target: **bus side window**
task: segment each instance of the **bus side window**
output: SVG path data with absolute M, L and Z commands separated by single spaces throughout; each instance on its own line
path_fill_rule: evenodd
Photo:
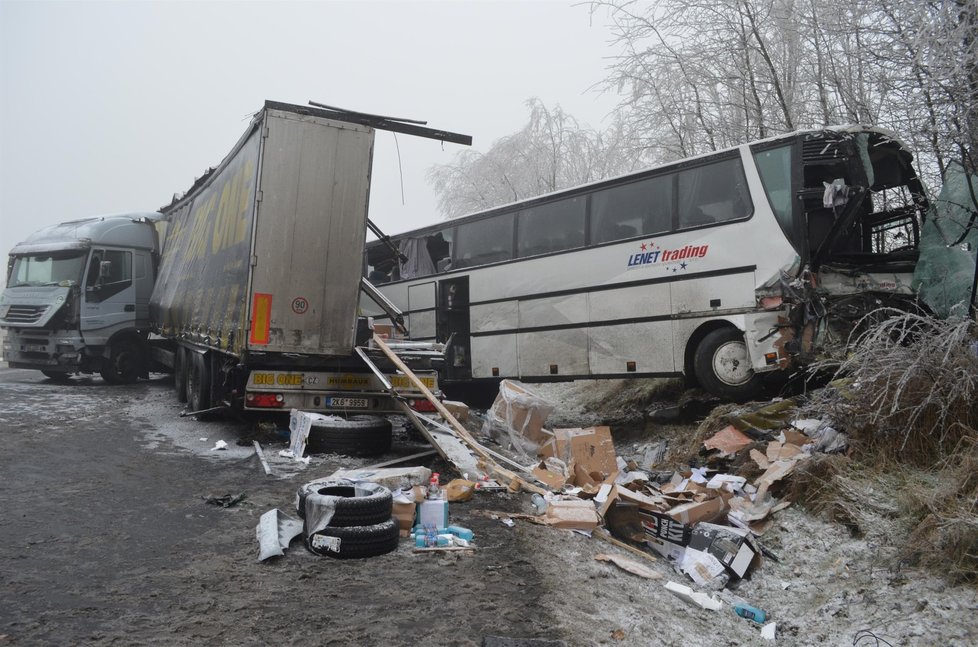
M 591 244 L 598 244 L 643 235 L 649 235 L 667 232 L 671 230 L 672 204 L 672 174 L 646 179 L 598 191 L 593 194 L 591 204 Z
M 456 232 L 454 268 L 463 268 L 513 259 L 512 249 L 515 214 L 511 212 L 459 225 Z
M 680 228 L 691 228 L 721 222 L 746 218 L 752 213 L 752 206 L 742 165 L 738 157 L 680 171 L 678 181 L 678 204 Z
M 532 207 L 518 213 L 517 246 L 517 257 L 524 257 L 582 247 L 584 243 L 584 235 L 586 200 L 584 195 Z

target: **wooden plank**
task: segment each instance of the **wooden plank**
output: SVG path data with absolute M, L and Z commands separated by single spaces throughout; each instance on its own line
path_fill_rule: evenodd
M 266 474 L 267 475 L 271 475 L 271 471 L 269 466 L 267 462 L 263 451 L 259 442 L 256 439 L 253 443 L 255 448 L 256 453 L 258 456 Z
M 379 336 L 375 334 L 372 339 L 376 345 L 432 404 L 444 420 L 450 424 L 457 437 L 465 443 L 476 454 L 482 459 L 488 470 L 512 484 L 517 483 L 520 489 L 541 494 L 545 494 L 548 490 L 529 483 L 518 476 L 513 472 L 498 465 L 486 449 L 479 444 L 447 409 Z M 434 446 L 439 447 L 438 443 L 427 429 L 422 429 L 422 433 Z M 412 411 L 405 404 L 402 408 L 407 411 Z M 445 451 L 440 448 L 439 453 Z
M 433 449 L 397 458 L 378 464 L 359 468 L 363 471 L 382 468 L 406 462 L 410 460 L 429 457 L 436 454 L 437 450 Z

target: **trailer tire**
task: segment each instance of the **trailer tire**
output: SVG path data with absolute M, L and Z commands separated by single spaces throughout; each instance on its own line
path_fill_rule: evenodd
M 130 384 L 136 382 L 142 370 L 142 355 L 139 343 L 131 337 L 122 337 L 111 342 L 109 349 L 109 358 L 103 360 L 100 370 L 100 374 L 107 383 L 114 384 Z
M 325 420 L 315 421 L 310 430 L 307 442 L 307 451 L 311 453 L 328 453 L 352 456 L 375 456 L 388 452 L 392 444 L 392 426 L 389 420 L 378 416 L 368 415 L 356 415 L 345 419 L 336 417 Z
M 399 527 L 396 519 L 390 518 L 384 522 L 373 525 L 342 527 L 328 526 L 305 538 L 307 549 L 316 554 L 341 559 L 363 558 L 377 556 L 396 551 L 399 541 Z
M 41 373 L 46 377 L 53 381 L 61 383 L 65 383 L 69 382 L 72 374 L 68 372 L 60 371 L 45 370 L 41 370 Z
M 174 381 L 174 386 L 178 402 L 184 403 L 188 401 L 188 391 L 187 386 L 188 370 L 188 358 L 186 348 L 179 346 L 174 353 L 174 365 L 173 369 Z
M 296 510 L 299 517 L 305 521 L 306 501 L 334 497 L 334 513 L 328 525 L 335 527 L 374 525 L 390 518 L 392 514 L 393 495 L 389 489 L 381 485 L 373 483 L 353 483 L 343 480 L 331 480 L 308 483 L 300 488 L 297 493 Z
M 210 387 L 211 383 L 209 367 L 205 355 L 192 351 L 187 351 L 187 379 L 186 386 L 189 404 L 192 411 L 201 411 L 210 408 Z
M 742 332 L 734 328 L 720 328 L 709 333 L 704 337 L 696 349 L 694 361 L 695 374 L 702 387 L 710 393 L 739 402 L 747 401 L 757 397 L 763 391 L 763 376 L 753 371 Z

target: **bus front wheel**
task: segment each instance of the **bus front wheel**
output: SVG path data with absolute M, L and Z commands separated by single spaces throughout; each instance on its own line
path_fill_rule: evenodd
M 694 366 L 696 376 L 704 389 L 716 395 L 739 402 L 743 402 L 757 397 L 763 390 L 762 376 L 754 372 L 752 368 L 743 334 L 735 328 L 722 328 L 708 333 L 699 344 L 695 353 Z

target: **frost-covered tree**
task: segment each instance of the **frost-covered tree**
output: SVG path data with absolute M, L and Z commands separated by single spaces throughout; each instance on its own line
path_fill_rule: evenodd
M 529 120 L 521 130 L 497 141 L 484 153 L 471 149 L 460 152 L 451 163 L 434 167 L 427 172 L 429 180 L 439 196 L 439 207 L 444 216 L 450 218 L 627 172 L 639 165 L 640 151 L 629 139 L 622 123 L 617 122 L 604 132 L 583 127 L 559 106 L 550 109 L 537 98 L 527 101 Z
M 935 180 L 952 156 L 974 169 L 978 121 L 978 4 L 975 0 L 658 0 L 654 4 L 632 0 L 592 1 L 592 12 L 610 20 L 618 53 L 610 67 L 607 88 L 622 93 L 622 118 L 650 159 L 670 160 L 796 129 L 851 123 L 881 125 L 903 135 L 923 157 L 925 173 Z

